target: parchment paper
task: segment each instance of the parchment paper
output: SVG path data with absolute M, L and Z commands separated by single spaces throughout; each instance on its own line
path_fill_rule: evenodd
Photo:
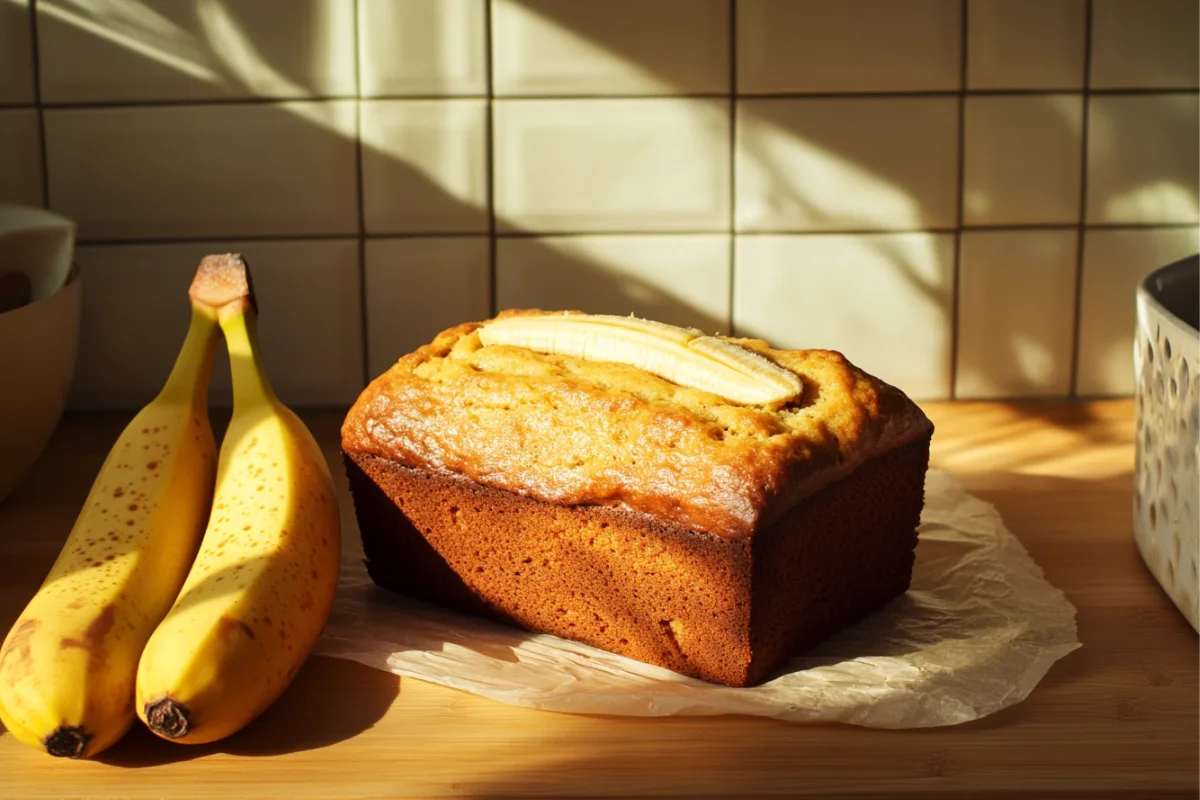
M 881 611 L 790 662 L 783 674 L 755 688 L 733 688 L 714 685 L 550 635 L 537 635 L 452 613 L 380 590 L 371 583 L 360 557 L 344 565 L 338 597 L 317 653 L 350 659 L 387 671 L 460 689 L 507 703 L 552 711 L 637 716 L 743 714 L 768 716 L 794 721 L 833 721 L 880 728 L 908 728 L 953 725 L 982 717 L 1026 699 L 1053 663 L 1078 647 L 1074 607 L 1051 585 L 990 504 L 966 494 L 951 474 L 929 471 L 913 580 L 909 592 Z

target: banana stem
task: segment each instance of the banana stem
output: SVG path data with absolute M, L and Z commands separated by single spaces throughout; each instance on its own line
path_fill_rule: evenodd
M 216 320 L 211 312 L 193 307 L 187 335 L 168 378 L 159 395 L 159 399 L 191 404 L 200 400 L 200 395 L 207 393 L 212 366 L 218 341 Z
M 266 375 L 265 368 L 261 360 L 257 339 L 256 315 L 252 308 L 247 307 L 239 313 L 222 316 L 220 322 L 229 352 L 233 387 L 235 414 L 240 407 L 275 401 L 275 395 Z

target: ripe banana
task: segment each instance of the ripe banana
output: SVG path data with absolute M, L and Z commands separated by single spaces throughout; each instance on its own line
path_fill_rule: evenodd
M 176 598 L 200 543 L 213 492 L 217 452 L 207 413 L 207 388 L 217 340 L 217 315 L 193 300 L 190 327 L 173 369 L 161 392 L 131 420 L 108 454 L 64 546 L 41 587 L 19 617 L 0 650 L 0 721 L 18 740 L 59 757 L 91 757 L 118 741 L 134 721 L 133 694 L 138 661 L 143 647 Z
M 233 416 L 221 448 L 212 514 L 194 565 L 175 604 L 148 642 L 137 669 L 136 714 L 159 736 L 182 743 L 209 743 L 238 731 L 265 710 L 289 684 L 317 640 L 332 605 L 340 563 L 340 522 L 330 472 L 319 448 L 305 425 L 275 397 L 265 374 L 256 343 L 256 313 L 246 265 L 239 256 L 225 256 L 213 273 L 207 300 L 217 312 L 230 354 L 234 394 Z
M 632 317 L 578 314 L 516 315 L 493 321 L 477 329 L 483 345 L 513 345 L 541 352 L 622 363 L 640 368 L 682 385 L 707 391 L 738 403 L 763 404 L 791 400 L 802 394 L 803 386 L 798 376 L 754 352 L 721 338 L 705 335 L 700 331 Z

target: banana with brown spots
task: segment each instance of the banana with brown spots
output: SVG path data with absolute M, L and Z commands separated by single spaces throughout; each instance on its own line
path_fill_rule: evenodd
M 320 449 L 304 424 L 277 399 L 268 381 L 256 344 L 256 310 L 246 265 L 240 257 L 230 255 L 214 266 L 213 291 L 207 299 L 217 311 L 230 354 L 234 394 L 233 414 L 221 449 L 213 510 L 201 548 L 177 602 L 147 643 L 137 673 L 136 714 L 158 735 L 177 742 L 202 743 L 224 738 L 245 726 L 270 705 L 289 684 L 317 640 L 332 605 L 340 563 L 340 525 L 331 475 Z
M 133 704 L 136 670 L 143 646 L 175 600 L 194 558 L 209 514 L 217 462 L 216 446 L 207 413 L 207 388 L 217 340 L 217 315 L 193 296 L 191 323 L 181 350 L 163 390 L 126 426 L 108 455 L 64 545 L 43 584 L 16 621 L 0 649 L 0 721 L 18 740 L 58 757 L 91 757 L 118 741 L 135 719 Z

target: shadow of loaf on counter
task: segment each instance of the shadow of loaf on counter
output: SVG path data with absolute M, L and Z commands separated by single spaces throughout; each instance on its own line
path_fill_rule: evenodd
M 799 376 L 800 395 L 768 403 L 746 404 L 670 381 L 637 366 L 481 342 L 479 321 L 448 329 L 370 383 L 348 414 L 342 429 L 342 447 L 370 576 L 381 587 L 467 613 L 570 639 L 712 682 L 733 686 L 755 685 L 772 676 L 793 656 L 902 595 L 910 584 L 933 424 L 899 389 L 861 372 L 836 351 L 776 351 L 760 340 L 724 338 Z M 542 311 L 508 311 L 495 318 L 548 314 Z

